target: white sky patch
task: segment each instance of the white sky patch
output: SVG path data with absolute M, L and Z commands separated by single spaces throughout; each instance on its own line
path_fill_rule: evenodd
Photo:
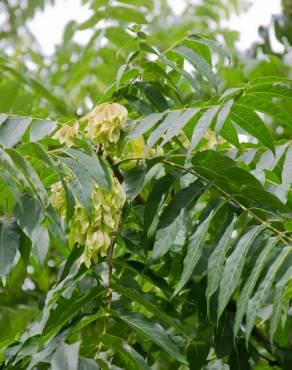
M 92 13 L 88 6 L 81 4 L 81 0 L 56 0 L 54 6 L 50 5 L 46 7 L 44 12 L 39 11 L 34 18 L 28 24 L 30 29 L 37 39 L 42 48 L 43 52 L 48 55 L 53 53 L 56 45 L 61 41 L 65 25 L 71 20 L 81 23 L 90 17 Z M 281 0 L 251 0 L 252 5 L 248 12 L 239 16 L 233 15 L 230 20 L 226 21 L 222 24 L 240 32 L 240 40 L 237 46 L 242 50 L 247 49 L 255 40 L 259 40 L 258 29 L 259 25 L 269 25 L 272 14 L 279 14 L 281 11 Z M 77 33 L 74 38 L 77 42 L 86 44 L 92 34 L 92 30 L 85 30 Z M 169 0 L 174 9 L 176 14 L 180 14 L 184 8 L 184 0 Z M 281 46 L 274 37 L 272 41 L 273 46 L 277 51 L 281 50 Z
M 30 29 L 37 39 L 44 53 L 48 55 L 53 53 L 57 44 L 62 40 L 63 32 L 66 25 L 69 21 L 74 20 L 81 23 L 88 19 L 92 14 L 92 12 L 87 5 L 82 5 L 81 0 L 56 0 L 54 6 L 50 5 L 46 6 L 45 11 L 38 11 L 36 15 L 28 24 Z M 77 33 L 75 40 L 81 43 L 86 43 L 92 34 L 91 30 L 86 30 Z
M 178 15 L 182 13 L 185 7 L 185 2 L 182 0 L 168 0 L 168 1 L 172 6 L 174 10 L 174 12 Z
M 259 26 L 266 26 L 270 24 L 272 15 L 279 14 L 281 13 L 281 0 L 252 0 L 250 9 L 245 13 L 244 13 L 239 16 L 233 15 L 229 21 L 223 23 L 228 26 L 232 29 L 239 31 L 240 35 L 240 39 L 238 45 L 239 49 L 246 49 L 255 41 L 259 40 L 258 29 Z M 272 36 L 272 46 L 279 50 L 281 44 Z

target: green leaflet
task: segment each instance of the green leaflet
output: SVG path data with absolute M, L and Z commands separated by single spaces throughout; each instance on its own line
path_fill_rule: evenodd
M 273 309 L 271 318 L 269 331 L 271 344 L 272 342 L 273 344 L 273 339 L 277 329 L 278 328 L 281 317 L 281 302 L 283 295 L 283 293 L 286 287 L 287 283 L 291 280 L 292 276 L 292 267 L 291 265 L 281 278 L 279 282 L 276 285 L 273 300 Z
M 198 199 L 207 188 L 199 181 L 195 181 L 175 195 L 173 199 L 166 208 L 161 216 L 153 250 L 152 260 L 157 260 L 167 253 L 168 251 L 176 242 L 177 237 L 179 238 L 178 243 L 182 247 L 185 240 L 186 232 L 185 228 L 186 224 L 186 217 L 185 213 L 190 203 Z
M 66 43 L 71 40 L 77 28 L 77 22 L 73 20 L 74 21 L 69 21 L 66 26 L 63 32 L 63 39 L 64 43 Z
M 167 253 L 172 247 L 177 248 L 182 248 L 185 242 L 187 231 L 188 218 L 187 215 L 187 208 L 182 208 L 177 216 L 172 220 L 170 224 L 167 225 L 163 224 L 161 228 L 158 228 L 151 261 L 157 261 Z M 161 225 L 164 221 L 164 217 L 162 214 L 161 221 Z
M 215 173 L 216 177 L 224 170 L 236 168 L 236 162 L 227 156 L 221 154 L 212 150 L 208 150 L 200 152 L 196 153 L 192 158 L 192 163 L 196 171 L 200 171 L 200 169 L 209 168 L 211 173 Z M 215 179 L 215 175 L 214 178 L 210 176 L 210 179 Z M 204 174 L 204 172 L 201 173 Z
M 66 218 L 67 224 L 71 219 L 73 215 L 74 211 L 75 200 L 73 195 L 62 175 L 58 167 L 53 160 L 46 151 L 43 146 L 38 143 L 33 142 L 29 142 L 22 147 L 23 151 L 31 156 L 39 159 L 49 166 L 52 170 L 56 172 L 59 178 L 63 185 L 66 196 Z
M 85 358 L 80 357 L 79 360 L 78 366 L 79 366 L 78 370 L 99 370 L 99 368 L 97 364 L 93 359 Z
M 68 254 L 66 235 L 65 236 L 63 226 L 62 224 L 59 216 L 57 215 L 55 210 L 52 205 L 49 205 L 46 210 L 46 218 L 49 222 L 48 228 L 50 232 L 50 235 L 54 244 L 57 246 L 64 257 L 68 257 L 69 252 Z
M 246 94 L 240 97 L 236 102 L 237 105 L 248 107 L 265 114 L 273 118 L 277 121 L 280 122 L 286 126 L 292 127 L 292 118 L 290 114 L 278 105 L 274 103 L 271 99 L 267 99 L 263 97 L 251 94 Z
M 195 172 L 216 185 L 225 192 L 238 198 L 242 199 L 243 204 L 250 202 L 257 204 L 261 204 L 262 208 L 267 209 L 265 208 L 277 209 L 287 213 L 287 207 L 273 194 L 267 191 L 261 183 L 249 172 L 239 167 L 235 161 L 228 157 L 216 151 L 206 150 L 206 151 L 195 154 L 192 159 L 193 167 Z
M 148 83 L 140 82 L 136 82 L 136 86 L 145 96 L 151 104 L 156 109 L 160 112 L 166 111 L 169 107 L 167 101 L 164 96 L 161 86 L 158 82 Z
M 210 108 L 205 112 L 204 112 L 196 124 L 194 129 L 193 132 L 190 146 L 188 150 L 190 154 L 193 150 L 199 143 L 205 133 L 211 125 L 213 120 L 217 113 L 219 108 L 219 106 L 215 106 Z
M 140 192 L 143 188 L 146 175 L 146 169 L 144 163 L 142 163 L 127 171 L 123 171 L 123 178 L 124 176 L 123 186 L 125 190 L 127 197 L 130 201 L 134 199 Z
M 19 142 L 26 131 L 31 122 L 32 119 L 30 117 L 14 116 L 10 116 L 1 124 L 0 129 L 0 144 L 5 148 L 10 148 L 15 146 Z
M 212 56 L 209 49 L 207 45 L 200 43 L 195 40 L 191 40 L 188 36 L 180 45 L 190 49 L 200 56 L 208 63 L 211 68 L 212 66 Z
M 250 355 L 245 346 L 243 340 L 240 340 L 236 345 L 236 346 L 231 353 L 228 359 L 228 363 L 230 367 L 230 370 L 251 370 L 251 366 L 249 361 L 250 359 Z
M 81 165 L 86 171 L 90 173 L 91 177 L 95 180 L 98 185 L 107 190 L 111 190 L 111 177 L 109 172 L 101 157 L 96 156 L 98 155 L 93 154 L 90 156 L 82 152 L 82 151 L 71 148 L 67 148 L 69 149 L 64 149 L 64 152 Z
M 217 320 L 220 318 L 231 296 L 238 285 L 240 280 L 241 275 L 245 262 L 245 258 L 251 245 L 259 234 L 265 229 L 265 226 L 255 226 L 253 227 L 241 237 L 238 243 L 232 253 L 228 258 L 225 264 L 222 278 L 220 284 L 220 288 L 218 302 Z
M 291 186 L 292 178 L 292 147 L 289 147 L 286 153 L 285 160 L 283 167 L 282 176 L 282 184 L 276 188 L 276 194 L 284 203 L 287 199 L 289 190 Z
M 142 121 L 138 121 L 133 130 L 130 134 L 129 136 L 131 140 L 136 138 L 142 135 L 152 128 L 155 125 L 164 117 L 165 113 L 154 113 L 144 118 Z
M 60 333 L 54 337 L 51 341 L 47 342 L 44 348 L 38 352 L 33 351 L 32 357 L 30 362 L 27 367 L 27 370 L 30 370 L 34 368 L 37 363 L 43 362 L 47 360 L 48 356 L 51 356 L 58 346 L 64 347 L 62 345 L 66 339 L 68 332 L 64 331 Z M 57 357 L 62 358 L 61 354 L 58 354 Z M 57 361 L 57 358 L 54 360 Z M 66 354 L 65 357 L 66 359 Z M 74 366 L 74 361 L 73 364 Z
M 237 87 L 239 88 L 230 88 L 224 91 L 219 98 L 220 101 L 224 101 L 225 99 L 225 98 L 239 94 L 244 89 L 241 87 Z
M 117 292 L 126 297 L 132 301 L 137 302 L 142 305 L 145 309 L 154 314 L 155 317 L 160 319 L 166 323 L 171 327 L 175 328 L 178 332 L 183 333 L 185 332 L 184 328 L 178 320 L 172 317 L 161 309 L 162 308 L 158 307 L 153 303 L 145 296 L 145 297 L 139 292 L 132 288 L 130 289 L 119 284 L 112 284 L 113 290 Z
M 249 276 L 249 277 L 240 294 L 240 298 L 237 302 L 237 307 L 235 320 L 234 327 L 234 336 L 236 336 L 240 327 L 243 317 L 246 311 L 248 306 L 248 302 L 250 298 L 258 280 L 267 260 L 268 259 L 273 248 L 276 246 L 280 239 L 278 236 L 274 238 L 270 238 L 267 244 L 262 251 L 257 260 Z
M 173 50 L 181 55 L 186 59 L 196 68 L 199 73 L 206 77 L 208 81 L 212 84 L 215 89 L 217 90 L 217 86 L 216 79 L 211 67 L 209 65 L 207 61 L 201 56 L 195 52 L 193 50 L 183 46 L 178 46 L 173 49 Z
M 8 116 L 8 115 L 1 113 L 0 116 L 0 126 L 7 120 Z
M 19 246 L 20 240 L 20 235 L 18 227 L 16 223 L 8 223 L 5 221 L 0 223 L 0 277 L 5 277 L 10 271 Z
M 250 93 L 255 94 L 262 97 L 269 98 L 275 97 L 280 98 L 284 100 L 288 100 L 292 99 L 292 85 L 290 80 L 284 78 L 278 77 L 272 77 L 260 78 L 251 82 L 245 91 L 249 94 Z
M 37 263 L 40 267 L 44 266 L 45 261 L 48 253 L 50 239 L 48 231 L 46 228 L 41 226 L 40 228 L 39 226 L 38 232 L 35 239 L 33 245 L 32 243 L 32 248 L 31 253 L 32 255 L 35 259 Z
M 172 122 L 171 122 L 161 143 L 158 147 L 162 147 L 168 142 L 182 130 L 185 125 L 197 114 L 199 109 L 197 108 L 193 108 L 185 111 L 180 112 L 182 113 L 177 117 L 173 117 L 176 119 Z
M 190 344 L 187 349 L 187 361 L 188 359 L 190 369 L 194 369 L 201 370 L 204 366 L 206 364 L 208 355 L 210 351 L 210 345 L 207 341 L 207 343 L 202 342 L 204 343 L 190 343 Z
M 233 121 L 241 127 L 244 131 L 258 139 L 260 143 L 261 143 L 270 149 L 274 152 L 274 145 L 273 140 L 269 131 L 265 124 L 257 114 L 251 108 L 234 103 L 231 110 L 230 117 Z
M 215 130 L 217 134 L 220 134 L 222 128 L 229 115 L 231 109 L 234 102 L 234 100 L 232 99 L 230 100 L 229 100 L 221 107 L 219 112 L 218 113 L 215 128 Z
M 254 79 L 249 83 L 249 87 L 266 87 L 263 85 L 269 84 L 272 86 L 276 87 L 280 86 L 284 86 L 288 89 L 292 90 L 292 85 L 292 81 L 289 79 L 285 77 L 279 76 L 266 76 L 264 77 L 259 77 Z M 292 91 L 291 90 L 291 95 L 292 93 Z
M 215 248 L 208 260 L 208 268 L 207 272 L 208 276 L 208 283 L 206 291 L 206 296 L 208 308 L 209 313 L 209 304 L 210 298 L 215 291 L 216 291 L 219 286 L 223 270 L 223 266 L 225 257 L 227 253 L 231 246 L 231 241 L 232 243 L 231 237 L 234 226 L 236 222 L 236 218 L 234 218 L 219 241 L 217 246 Z
M 138 276 L 136 275 L 143 277 L 143 279 L 147 280 L 150 284 L 157 287 L 162 290 L 167 297 L 171 296 L 172 291 L 170 287 L 167 282 L 163 278 L 159 276 L 149 268 L 146 265 L 146 264 L 134 261 L 124 262 L 116 261 L 116 264 L 128 270 L 133 276 Z
M 117 72 L 116 81 L 116 87 L 117 91 L 120 85 L 121 80 L 124 73 L 128 67 L 128 64 L 122 64 L 118 70 Z
M 14 149 L 7 149 L 6 151 L 25 177 L 31 188 L 34 194 L 33 195 L 37 196 L 41 202 L 43 208 L 47 207 L 49 203 L 48 195 L 44 186 L 38 175 L 28 161 L 20 154 Z
M 17 183 L 22 184 L 28 188 L 30 187 L 30 186 L 25 176 L 20 172 L 11 158 L 6 152 L 0 148 L 0 163 L 3 168 L 10 174 L 12 179 L 17 182 Z
M 78 343 L 71 344 L 61 343 L 57 348 L 51 359 L 51 370 L 78 370 L 78 362 L 79 352 L 80 342 L 76 342 Z
M 145 207 L 144 214 L 144 232 L 148 238 L 151 238 L 156 230 L 159 221 L 160 215 L 160 211 L 164 204 L 164 202 L 169 192 L 171 187 L 176 179 L 178 175 L 177 173 L 169 173 L 157 180 L 152 190 L 148 196 Z
M 256 169 L 250 172 L 262 183 L 264 183 L 265 179 L 265 170 L 268 170 L 273 171 L 276 167 L 281 159 L 284 153 L 287 148 L 287 144 L 283 144 L 285 145 L 279 145 L 275 146 L 275 155 L 269 150 L 265 151 L 262 155 L 257 163 L 256 168 Z M 277 190 L 276 193 L 277 195 Z
M 230 65 L 231 61 L 231 58 L 227 51 L 226 51 L 224 47 L 222 47 L 218 42 L 203 36 L 205 35 L 195 34 L 190 34 L 187 39 L 190 40 L 192 40 L 198 43 L 200 43 L 206 45 L 210 50 L 211 51 L 217 52 L 217 53 L 225 58 L 227 58 L 229 62 Z
M 178 120 L 180 115 L 181 115 L 181 111 L 175 111 L 167 114 L 164 118 L 162 122 L 152 131 L 147 140 L 146 147 L 149 148 L 153 147 L 171 125 Z
M 52 298 L 52 302 L 49 301 L 49 296 L 48 294 L 46 308 L 48 312 L 43 311 L 42 334 L 45 335 L 52 336 L 57 332 L 71 319 L 79 312 L 83 309 L 86 304 L 94 299 L 94 300 L 98 300 L 106 291 L 105 287 L 96 286 L 86 292 L 86 294 L 79 295 L 78 290 L 74 295 L 74 293 L 67 299 L 61 299 L 57 302 L 58 304 L 52 306 L 51 303 L 56 303 L 54 298 Z M 56 286 L 57 295 L 61 293 L 60 290 L 63 283 L 66 287 L 66 280 L 63 280 L 60 284 L 61 286 Z M 52 296 L 56 292 L 52 291 Z
M 33 120 L 30 126 L 29 130 L 30 142 L 34 142 L 38 141 L 54 132 L 58 125 L 54 122 L 46 120 L 39 120 L 35 119 L 37 120 Z
M 159 79 L 166 79 L 168 83 L 167 87 L 172 90 L 175 95 L 178 96 L 178 90 L 176 85 L 173 81 L 169 74 L 166 71 L 166 70 L 165 66 L 161 67 L 158 63 L 148 62 L 144 62 L 143 65 L 145 72 L 151 74 L 156 80 L 156 76 Z M 161 84 L 161 89 L 163 92 L 163 87 Z M 152 49 L 150 52 L 152 55 Z
M 198 227 L 195 233 L 190 237 L 186 255 L 183 264 L 183 270 L 181 278 L 178 285 L 173 294 L 173 297 L 180 292 L 182 288 L 183 288 L 190 278 L 202 254 L 202 250 L 205 240 L 210 222 L 214 214 L 212 211 L 211 213 Z
M 239 141 L 237 132 L 234 126 L 230 120 L 231 119 L 227 119 L 224 123 L 220 132 L 220 134 L 223 138 L 229 142 L 237 148 L 241 150 L 241 146 Z
M 194 91 L 198 93 L 200 92 L 199 86 L 197 84 L 195 80 L 191 74 L 178 66 L 177 65 L 177 64 L 170 60 L 166 58 L 162 55 L 159 57 L 162 61 L 164 63 L 168 66 L 172 68 L 174 70 L 179 73 L 179 75 L 183 76 L 186 81 L 188 81 L 188 82 Z
M 265 299 L 270 289 L 278 271 L 285 259 L 292 251 L 292 247 L 289 246 L 282 249 L 282 250 L 279 254 L 276 259 L 271 265 L 262 281 L 256 291 L 252 297 L 249 301 L 248 306 L 246 317 L 246 342 L 247 344 L 252 330 L 256 322 L 257 315 L 259 310 L 264 302 Z
M 233 333 L 232 328 L 234 320 L 233 314 L 227 311 L 221 316 L 221 317 L 219 321 L 215 330 L 214 343 L 214 347 L 217 358 L 222 358 L 230 354 L 234 348 Z
M 21 207 L 21 195 L 19 190 L 15 183 L 17 181 L 15 181 L 16 179 L 12 177 L 12 175 L 7 171 L 2 169 L 1 173 L 0 174 L 0 178 L 2 178 L 9 188 L 15 199 L 17 204 Z
M 53 161 L 46 150 L 44 148 L 41 144 L 33 142 L 30 142 L 25 144 L 21 147 L 21 151 L 29 155 L 29 156 L 38 158 L 44 162 L 46 164 L 57 172 L 58 172 Z
M 237 193 L 241 193 L 242 198 L 248 198 L 256 204 L 261 204 L 262 208 L 266 209 L 270 208 L 280 210 L 284 212 L 287 211 L 287 207 L 271 192 L 267 191 L 263 185 L 249 172 L 238 167 L 235 167 L 231 169 L 222 170 L 222 174 L 227 181 L 226 190 L 230 187 L 235 192 L 235 189 L 237 189 Z
M 127 342 L 120 338 L 116 336 L 108 334 L 104 334 L 101 339 L 104 345 L 111 349 L 114 349 L 121 354 L 124 359 L 131 362 L 135 365 L 135 369 L 140 370 L 149 370 L 151 369 L 147 364 L 142 356 L 130 346 Z
M 14 210 L 14 214 L 16 218 L 18 224 L 26 235 L 31 239 L 32 243 L 32 254 L 40 266 L 43 266 L 48 251 L 49 241 L 49 237 L 47 229 L 42 226 L 42 223 L 44 219 L 44 214 L 38 203 L 35 199 L 25 194 L 21 200 L 21 204 L 17 204 Z
M 68 167 L 73 173 L 75 177 L 73 181 L 69 185 L 69 187 L 72 192 L 89 214 L 91 214 L 92 190 L 93 190 L 94 182 L 95 181 L 90 172 L 89 172 L 78 162 L 71 158 L 58 156 L 59 160 L 67 165 Z
M 158 324 L 153 323 L 148 320 L 141 315 L 135 314 L 134 313 L 128 314 L 123 314 L 119 312 L 115 311 L 111 311 L 112 314 L 118 318 L 126 323 L 136 331 L 141 333 L 147 337 L 154 342 L 174 358 L 181 363 L 186 364 L 188 363 L 184 355 L 182 355 L 177 347 L 169 338 L 162 327 Z

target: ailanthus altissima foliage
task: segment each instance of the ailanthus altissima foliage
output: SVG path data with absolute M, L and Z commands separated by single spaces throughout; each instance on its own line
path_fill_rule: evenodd
M 259 370 L 292 368 L 291 315 L 292 289 L 292 170 L 292 93 L 289 20 L 284 14 L 273 18 L 275 35 L 284 48 L 281 53 L 273 51 L 270 29 L 262 27 L 259 41 L 244 55 L 235 50 L 236 33 L 224 29 L 221 22 L 231 11 L 242 11 L 242 2 L 209 0 L 190 2 L 178 20 L 166 1 L 139 0 L 99 1 L 87 0 L 93 15 L 81 25 L 72 20 L 65 29 L 62 44 L 52 56 L 43 57 L 31 34 L 23 25 L 46 2 L 22 4 L 18 13 L 11 1 L 0 5 L 6 16 L 0 42 L 0 276 L 0 369 L 93 370 L 98 369 Z M 78 45 L 75 35 L 89 28 L 93 35 L 86 46 Z M 20 28 L 25 35 L 20 41 Z

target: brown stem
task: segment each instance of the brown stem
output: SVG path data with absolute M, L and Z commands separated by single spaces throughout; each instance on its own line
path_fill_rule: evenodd
M 110 287 L 112 280 L 113 261 L 113 253 L 116 237 L 120 226 L 121 218 L 121 213 L 119 213 L 117 218 L 115 227 L 112 240 L 108 252 L 108 256 L 109 272 L 108 281 Z
M 115 164 L 113 159 L 109 156 L 106 157 L 106 158 L 112 169 L 115 176 L 119 181 L 121 184 L 124 180 L 124 179 L 121 173 L 118 168 L 118 165 Z M 135 199 L 139 204 L 145 204 L 145 199 L 139 194 L 138 194 Z
M 106 158 L 112 169 L 115 176 L 119 181 L 121 184 L 123 181 L 124 180 L 122 175 L 115 164 L 113 159 L 109 156 L 106 157 Z
M 111 243 L 108 249 L 108 262 L 109 268 L 108 283 L 109 287 L 108 292 L 108 302 L 107 309 L 109 310 L 111 309 L 112 297 L 112 291 L 111 284 L 112 280 L 113 262 L 113 254 L 116 237 L 120 226 L 121 220 L 121 213 L 119 213 L 116 222 Z M 105 319 L 103 329 L 101 335 L 101 337 L 106 334 L 107 329 L 108 317 L 108 315 Z M 102 347 L 102 340 L 100 339 L 97 347 L 97 351 L 95 357 L 95 359 L 97 359 L 99 354 Z

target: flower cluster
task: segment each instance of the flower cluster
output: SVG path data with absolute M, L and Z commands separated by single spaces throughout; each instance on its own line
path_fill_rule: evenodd
M 119 140 L 121 135 L 121 131 L 124 131 L 126 128 L 126 123 L 128 115 L 127 109 L 121 105 L 117 103 L 104 103 L 97 106 L 83 118 L 83 121 L 87 121 L 86 131 L 88 132 L 88 136 L 96 143 L 101 145 L 103 150 L 107 151 L 112 149 L 113 144 L 117 144 Z
M 74 213 L 71 223 L 69 239 L 70 246 L 77 244 L 85 247 L 82 259 L 86 266 L 90 267 L 92 261 L 97 262 L 100 255 L 104 255 L 111 243 L 113 233 L 118 225 L 120 214 L 125 201 L 125 194 L 121 185 L 115 177 L 113 177 L 112 190 L 111 192 L 106 191 L 95 184 L 92 195 L 92 213 L 90 216 L 86 210 L 77 200 L 76 203 Z M 59 182 L 52 186 L 52 190 L 51 201 L 53 205 L 60 214 L 64 216 L 66 212 L 66 205 L 65 194 L 61 183 Z

